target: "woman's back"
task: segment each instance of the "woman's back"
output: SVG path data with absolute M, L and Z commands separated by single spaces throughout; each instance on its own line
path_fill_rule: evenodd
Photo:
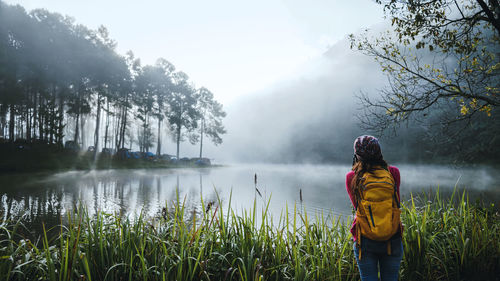
M 352 170 L 346 174 L 346 189 L 356 214 L 351 231 L 354 242 L 354 250 L 360 274 L 362 280 L 378 280 L 379 267 L 382 280 L 397 280 L 403 252 L 401 239 L 402 231 L 402 225 L 400 221 L 400 174 L 398 168 L 388 165 L 383 158 L 378 140 L 372 136 L 361 136 L 354 141 L 354 158 Z

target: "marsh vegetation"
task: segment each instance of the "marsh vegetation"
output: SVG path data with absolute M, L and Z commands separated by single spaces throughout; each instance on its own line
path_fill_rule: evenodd
M 355 280 L 359 278 L 352 250 L 352 242 L 349 232 L 350 223 L 340 218 L 326 220 L 326 214 L 319 214 L 312 218 L 300 211 L 296 205 L 286 209 L 279 218 L 269 215 L 268 204 L 261 208 L 254 207 L 240 212 L 201 202 L 203 207 L 199 213 L 194 215 L 187 212 L 182 200 L 178 199 L 174 204 L 165 206 L 162 212 L 151 218 L 139 216 L 132 219 L 113 214 L 101 212 L 91 215 L 82 206 L 66 217 L 67 223 L 49 229 L 45 227 L 40 238 L 32 240 L 25 237 L 26 230 L 22 221 L 8 218 L 1 223 L 0 274 L 7 280 L 210 280 Z M 450 199 L 442 199 L 438 193 L 433 194 L 431 202 L 425 197 L 412 197 L 403 204 L 402 220 L 405 226 L 404 235 L 404 257 L 401 272 L 401 280 L 490 280 L 499 274 L 500 256 L 500 216 L 495 206 L 484 206 L 471 203 L 465 193 L 454 193 Z

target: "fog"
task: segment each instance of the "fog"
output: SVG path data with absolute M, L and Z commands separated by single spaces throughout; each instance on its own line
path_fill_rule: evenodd
M 170 55 L 153 66 L 140 63 L 141 56 L 123 56 L 110 30 L 100 26 L 97 30 L 90 29 L 67 17 L 44 10 L 35 10 L 29 13 L 22 8 L 1 4 L 4 10 L 0 38 L 6 47 L 5 77 L 0 79 L 5 90 L 1 92 L 0 138 L 27 140 L 42 138 L 58 145 L 72 139 L 84 149 L 93 145 L 98 152 L 103 147 L 123 147 L 144 151 L 156 151 L 156 137 L 161 136 L 161 153 L 175 154 L 176 144 L 173 140 L 177 136 L 182 139 L 179 157 L 195 157 L 199 155 L 199 146 L 189 144 L 188 139 L 200 134 L 201 109 L 192 110 L 192 117 L 185 110 L 199 106 L 195 97 L 203 86 L 201 82 L 187 76 L 183 68 L 169 63 Z M 299 23 L 318 13 L 323 17 L 309 27 L 318 29 L 310 33 L 318 37 L 327 30 L 328 14 L 318 12 L 318 6 L 302 13 L 299 4 L 292 11 L 300 20 L 288 18 L 288 14 L 280 14 L 277 25 L 282 29 L 270 29 L 261 37 L 263 22 L 259 23 L 259 28 L 253 29 L 238 21 L 242 28 L 232 28 L 231 32 L 238 31 L 240 36 L 251 30 L 252 43 L 259 46 L 259 52 L 254 52 L 248 46 L 241 50 L 231 44 L 231 64 L 209 62 L 213 71 L 207 77 L 233 84 L 238 83 L 230 102 L 223 104 L 228 116 L 222 121 L 227 131 L 220 146 L 205 143 L 204 155 L 217 163 L 252 162 L 293 163 L 350 163 L 354 137 L 374 132 L 361 130 L 357 116 L 363 109 L 356 96 L 363 92 L 373 97 L 379 96 L 387 81 L 378 64 L 371 58 L 351 49 L 347 34 L 357 25 L 345 19 L 345 29 L 337 20 L 335 36 L 326 41 L 338 40 L 319 56 L 314 56 L 297 67 L 297 57 L 308 55 L 295 48 L 295 41 L 279 41 L 291 29 L 307 33 Z M 426 124 L 410 122 L 398 129 L 395 135 L 380 135 L 384 155 L 389 162 L 415 163 L 422 160 L 433 162 L 437 156 L 449 161 L 458 150 L 469 147 L 471 151 L 460 151 L 466 161 L 479 159 L 484 155 L 496 159 L 486 148 L 488 138 L 494 137 L 498 118 L 493 117 L 462 136 L 462 143 L 447 140 L 445 149 L 437 151 L 431 139 L 441 132 L 439 127 L 430 134 Z M 382 31 L 390 29 L 390 23 L 362 22 L 370 28 L 367 34 L 375 37 Z M 282 57 L 278 60 L 272 59 L 274 53 L 289 53 L 292 49 L 297 50 L 296 56 Z M 429 113 L 435 119 L 447 114 L 439 109 Z M 218 41 L 217 56 L 229 55 Z M 201 29 L 198 24 L 194 32 L 191 25 L 188 29 L 195 39 Z M 266 20 L 272 26 L 273 13 L 266 10 Z M 283 63 L 278 72 L 276 66 L 288 58 L 295 59 L 294 63 Z M 280 79 L 270 72 L 290 73 Z M 245 21 L 260 13 L 255 9 L 255 14 L 246 14 Z M 484 132 L 485 136 L 476 141 L 476 132 Z M 205 63 L 201 59 L 196 62 L 207 72 Z M 191 48 L 185 50 L 197 56 L 201 55 Z M 222 35 L 214 40 L 233 40 Z M 457 102 L 451 102 L 455 108 L 452 116 L 456 116 Z M 272 53 L 261 52 L 272 45 Z M 175 123 L 176 116 L 182 116 L 182 122 Z M 220 21 L 214 30 L 223 29 Z M 43 117 L 45 110 L 51 113 L 49 117 Z M 264 80 L 274 82 L 265 87 Z M 185 97 L 176 99 L 174 92 Z M 353 32 L 361 35 L 364 28 Z M 252 72 L 244 72 L 244 68 L 252 68 Z M 179 104 L 187 100 L 192 100 L 189 104 Z M 214 85 L 214 96 L 219 97 Z M 111 21 L 112 30 L 117 22 Z M 166 99 L 169 107 L 162 106 Z M 257 76 L 254 69 L 261 69 Z M 467 154 L 478 154 L 471 158 Z
M 211 202 L 226 210 L 230 206 L 238 215 L 256 206 L 258 211 L 265 207 L 275 220 L 283 215 L 287 207 L 290 213 L 296 208 L 298 212 L 307 212 L 314 221 L 314 215 L 323 215 L 331 219 L 339 216 L 347 220 L 352 214 L 350 202 L 345 191 L 345 174 L 350 168 L 349 164 L 336 165 L 252 164 L 242 164 L 223 168 L 201 169 L 152 169 L 81 171 L 73 171 L 58 173 L 46 178 L 42 175 L 22 176 L 0 176 L 0 184 L 3 188 L 0 198 L 0 218 L 5 218 L 10 215 L 21 216 L 36 227 L 40 227 L 42 221 L 54 225 L 59 224 L 62 215 L 83 203 L 90 215 L 100 211 L 122 215 L 140 215 L 155 216 L 164 207 L 172 208 L 179 199 L 190 215 L 200 211 L 202 198 L 205 205 Z M 424 191 L 431 199 L 439 188 L 441 198 L 448 198 L 454 193 L 461 196 L 463 190 L 467 190 L 470 201 L 481 200 L 486 204 L 495 203 L 500 199 L 498 188 L 500 178 L 496 170 L 489 168 L 470 168 L 454 169 L 440 165 L 398 165 L 401 170 L 401 196 L 404 201 L 409 200 L 413 194 L 417 199 L 415 204 L 422 204 L 428 197 L 419 197 Z M 258 174 L 258 183 L 254 183 L 254 174 Z
M 325 163 L 350 164 L 352 157 L 352 143 L 357 136 L 365 134 L 374 134 L 380 138 L 384 157 L 390 163 L 423 164 L 427 163 L 456 164 L 470 164 L 491 162 L 498 163 L 498 159 L 494 156 L 497 151 L 489 149 L 495 138 L 495 132 L 498 128 L 498 115 L 489 118 L 484 114 L 476 115 L 465 124 L 443 125 L 457 116 L 458 104 L 452 100 L 444 100 L 425 111 L 414 113 L 407 123 L 393 124 L 392 130 L 386 130 L 382 133 L 371 130 L 362 129 L 359 118 L 366 106 L 359 98 L 361 92 L 373 99 L 380 99 L 381 91 L 388 86 L 388 79 L 374 59 L 350 48 L 350 42 L 347 36 L 333 45 L 321 56 L 309 61 L 293 74 L 265 90 L 248 95 L 239 99 L 227 108 L 228 114 L 226 122 L 228 133 L 222 146 L 211 153 L 224 162 L 317 163 Z M 417 53 L 422 63 L 432 64 L 442 60 L 443 66 L 451 68 L 456 67 L 455 62 L 448 57 L 434 54 L 425 49 L 420 49 Z M 365 33 L 374 37 L 391 28 L 389 23 L 381 23 L 364 30 L 358 30 L 354 35 Z
M 360 105 L 356 97 L 361 91 L 372 92 L 384 86 L 386 80 L 376 63 L 372 59 L 350 49 L 349 41 L 345 38 L 332 46 L 321 56 L 310 61 L 288 78 L 278 82 L 268 89 L 239 98 L 227 108 L 228 114 L 226 124 L 228 133 L 222 146 L 216 149 L 210 148 L 210 154 L 227 162 L 301 162 L 312 163 L 349 161 L 352 156 L 352 143 L 355 137 L 364 133 L 360 128 L 356 116 L 359 112 Z

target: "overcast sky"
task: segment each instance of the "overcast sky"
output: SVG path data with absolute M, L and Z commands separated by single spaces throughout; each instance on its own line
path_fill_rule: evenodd
M 328 47 L 348 34 L 373 25 L 383 20 L 382 8 L 371 0 L 308 0 L 254 0 L 248 1 L 226 0 L 146 0 L 140 1 L 116 0 L 3 0 L 10 4 L 19 4 L 28 9 L 43 8 L 75 18 L 76 22 L 95 29 L 100 25 L 106 26 L 117 43 L 118 52 L 123 54 L 130 49 L 146 64 L 152 64 L 160 56 L 172 62 L 179 70 L 186 72 L 197 86 L 204 86 L 210 89 L 221 102 L 228 104 L 236 97 L 263 89 L 277 81 L 298 70 L 301 64 L 322 54 Z

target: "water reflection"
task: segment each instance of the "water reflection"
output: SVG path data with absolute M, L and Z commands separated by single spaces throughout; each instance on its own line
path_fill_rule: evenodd
M 349 217 L 352 213 L 349 200 L 345 191 L 345 173 L 349 170 L 349 166 L 266 165 L 239 165 L 230 167 L 206 169 L 121 170 L 116 170 L 81 172 L 68 172 L 51 175 L 21 175 L 0 177 L 0 214 L 3 219 L 23 215 L 24 221 L 40 226 L 42 221 L 49 225 L 57 225 L 68 211 L 75 209 L 80 204 L 84 205 L 90 214 L 100 211 L 117 214 L 121 216 L 137 215 L 141 212 L 149 216 L 157 215 L 163 207 L 172 205 L 178 198 L 192 214 L 200 211 L 202 197 L 206 206 L 207 202 L 221 202 L 223 209 L 231 202 L 231 207 L 237 212 L 253 207 L 254 198 L 259 209 L 270 201 L 269 212 L 278 219 L 286 205 L 291 211 L 297 202 L 297 209 L 303 209 L 309 213 L 321 212 Z M 489 168 L 454 169 L 438 166 L 401 166 L 403 200 L 409 197 L 410 192 L 417 193 L 423 190 L 430 192 L 438 186 L 445 196 L 449 196 L 455 185 L 461 188 L 467 188 L 472 199 L 478 198 L 495 203 L 500 201 L 498 172 Z M 258 186 L 261 196 L 255 192 L 254 174 L 258 174 Z

